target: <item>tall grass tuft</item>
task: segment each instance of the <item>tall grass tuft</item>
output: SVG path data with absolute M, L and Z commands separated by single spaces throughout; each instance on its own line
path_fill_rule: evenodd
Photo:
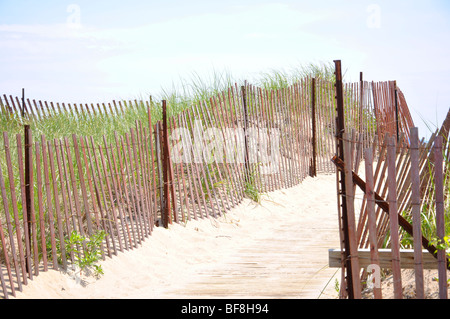
M 335 82 L 334 65 L 330 63 L 321 63 L 317 64 L 312 63 L 304 65 L 301 65 L 297 67 L 293 67 L 289 70 L 277 69 L 270 70 L 270 71 L 261 73 L 258 80 L 256 81 L 258 85 L 268 90 L 273 89 L 286 88 L 308 77 L 334 82 Z

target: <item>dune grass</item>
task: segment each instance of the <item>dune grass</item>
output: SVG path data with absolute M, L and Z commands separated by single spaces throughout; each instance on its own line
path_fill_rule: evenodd
M 152 96 L 151 100 L 138 99 L 136 103 L 124 101 L 124 114 L 96 114 L 86 118 L 79 115 L 67 113 L 55 113 L 51 116 L 40 120 L 25 120 L 18 117 L 11 117 L 1 114 L 0 123 L 0 131 L 7 132 L 12 136 L 16 134 L 23 134 L 23 124 L 30 124 L 34 137 L 45 135 L 48 141 L 57 138 L 69 137 L 73 134 L 81 136 L 92 136 L 95 141 L 101 142 L 104 135 L 108 140 L 112 140 L 115 132 L 121 134 L 126 132 L 135 125 L 135 120 L 142 121 L 148 128 L 147 102 L 150 106 L 153 123 L 162 119 L 161 100 L 167 100 L 168 116 L 174 115 L 201 101 L 208 101 L 212 97 L 234 85 L 243 86 L 246 80 L 258 86 L 268 89 L 285 88 L 307 77 L 314 77 L 334 81 L 334 66 L 330 64 L 311 64 L 303 65 L 286 70 L 273 70 L 262 72 L 250 79 L 235 79 L 229 71 L 215 71 L 209 76 L 203 77 L 194 71 L 189 78 L 182 78 L 176 83 L 174 82 L 170 88 L 162 88 L 160 93 Z

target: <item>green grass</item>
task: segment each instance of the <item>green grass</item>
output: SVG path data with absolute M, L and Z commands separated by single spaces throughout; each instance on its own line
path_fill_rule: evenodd
M 428 191 L 422 199 L 421 214 L 421 226 L 422 236 L 426 238 L 432 242 L 436 242 L 437 238 L 435 192 L 434 167 L 433 163 L 428 162 L 426 167 L 430 179 Z M 444 172 L 444 179 L 443 183 L 444 189 L 444 222 L 445 234 L 450 234 L 450 176 L 448 172 L 450 169 L 450 160 L 447 155 L 448 155 L 445 148 L 443 150 Z M 401 244 L 403 248 L 413 248 L 413 237 L 404 231 L 401 231 Z M 410 211 L 405 211 L 401 214 L 408 222 L 412 224 L 412 217 Z M 430 131 L 432 130 L 432 125 L 426 124 Z
M 256 84 L 266 89 L 273 89 L 286 88 L 308 77 L 329 81 L 335 83 L 334 66 L 332 63 L 320 63 L 316 64 L 310 63 L 311 64 L 302 65 L 285 70 L 281 69 L 273 69 L 269 71 L 261 73 L 255 81 Z
M 210 106 L 209 99 L 233 87 L 240 88 L 246 81 L 268 90 L 276 90 L 286 88 L 304 79 L 313 77 L 334 83 L 334 65 L 322 63 L 294 67 L 288 70 L 272 70 L 261 73 L 252 78 L 244 79 L 235 79 L 228 71 L 220 72 L 215 71 L 208 77 L 203 77 L 196 73 L 192 73 L 190 77 L 181 79 L 168 88 L 162 88 L 160 93 L 149 99 L 138 97 L 133 101 L 122 101 L 124 113 L 101 113 L 91 114 L 88 118 L 82 115 L 67 113 L 54 113 L 45 118 L 32 120 L 0 114 L 0 130 L 8 133 L 11 146 L 11 153 L 16 194 L 20 206 L 20 183 L 17 164 L 16 134 L 24 134 L 23 124 L 29 124 L 35 142 L 41 142 L 41 136 L 45 136 L 46 141 L 52 142 L 56 139 L 68 138 L 71 146 L 73 133 L 79 137 L 92 137 L 96 145 L 103 145 L 103 138 L 108 143 L 115 145 L 115 134 L 122 136 L 136 126 L 136 121 L 140 121 L 144 127 L 149 127 L 148 118 L 148 105 L 151 113 L 152 124 L 162 119 L 162 99 L 167 101 L 168 117 L 173 116 L 196 105 L 201 101 L 205 101 Z M 251 172 L 244 186 L 244 194 L 256 202 L 260 202 L 261 194 L 257 186 L 255 173 Z M 0 156 L 0 165 L 6 186 L 8 203 L 11 203 L 4 148 L 3 138 L 0 138 L 0 145 L 2 152 Z M 202 181 L 202 186 L 211 190 L 222 186 L 229 187 L 224 180 L 219 180 L 215 183 L 208 179 Z M 38 207 L 37 199 L 38 187 L 34 179 L 35 207 Z M 326 89 L 332 101 L 334 96 L 332 89 Z M 76 165 L 74 166 L 75 180 L 79 179 Z M 41 231 L 48 233 L 47 229 L 40 229 L 38 224 L 38 238 Z M 57 185 L 61 187 L 58 174 L 56 174 Z M 74 153 L 72 149 L 72 162 L 76 163 Z M 9 206 L 10 214 L 13 221 L 12 207 Z M 200 119 L 206 116 L 199 110 Z M 231 108 L 228 104 L 220 106 Z M 44 201 L 44 210 L 48 204 Z M 22 215 L 18 217 L 22 224 Z M 249 96 L 249 101 L 255 97 Z M 209 170 L 215 175 L 215 170 Z M 21 206 L 18 214 L 22 213 Z M 37 161 L 33 161 L 35 166 Z
M 2 113 L 0 121 L 0 130 L 8 132 L 10 136 L 23 133 L 23 123 L 30 124 L 34 137 L 44 135 L 49 140 L 71 136 L 73 134 L 80 136 L 93 136 L 95 141 L 101 142 L 104 134 L 111 142 L 116 130 L 119 134 L 127 132 L 130 128 L 135 126 L 135 121 L 140 120 L 148 127 L 147 107 L 144 102 L 131 103 L 124 101 L 124 114 L 110 114 L 106 115 L 98 113 L 87 118 L 81 116 L 64 113 L 55 113 L 50 117 L 38 120 L 23 120 L 19 117 L 11 118 Z M 201 101 L 206 101 L 236 84 L 239 86 L 244 85 L 246 79 L 236 79 L 227 71 L 221 72 L 215 71 L 208 77 L 202 77 L 197 73 L 193 72 L 190 78 L 180 78 L 178 84 L 174 82 L 170 88 L 162 88 L 160 94 L 152 95 L 153 101 L 140 97 L 138 101 L 144 100 L 150 104 L 153 123 L 162 119 L 161 100 L 167 100 L 168 116 L 175 115 Z M 330 64 L 309 64 L 304 66 L 294 67 L 288 70 L 272 70 L 261 73 L 249 81 L 256 85 L 268 89 L 274 89 L 285 88 L 309 76 L 327 80 L 334 81 L 334 66 Z

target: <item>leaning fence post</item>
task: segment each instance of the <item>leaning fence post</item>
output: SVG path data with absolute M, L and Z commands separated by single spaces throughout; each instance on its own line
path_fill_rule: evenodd
M 350 254 L 348 258 L 351 260 L 351 272 L 353 276 L 352 281 L 354 298 L 359 299 L 361 298 L 361 290 L 359 278 L 360 266 L 359 268 L 358 249 L 358 240 L 356 234 L 356 225 L 354 203 L 353 181 L 352 174 L 352 167 L 350 159 L 351 157 L 351 144 L 348 133 L 343 134 L 344 142 L 344 150 L 346 159 L 344 171 L 345 173 L 346 193 L 345 198 L 347 206 L 348 236 L 349 240 Z
M 354 299 L 352 268 L 350 256 L 350 251 L 348 231 L 348 222 L 346 198 L 345 172 L 337 170 L 337 174 L 340 199 L 339 216 L 341 222 L 340 224 L 342 237 L 340 238 L 343 243 L 345 250 L 342 252 L 343 256 L 344 266 L 342 270 L 344 275 L 346 270 L 345 282 L 344 283 L 346 287 L 349 299 Z M 343 134 L 345 130 L 344 118 L 343 87 L 342 81 L 341 60 L 335 60 L 335 70 L 336 82 L 335 86 L 337 111 L 336 125 L 337 125 L 336 135 L 337 143 L 337 157 L 341 159 L 344 163 L 344 153 Z

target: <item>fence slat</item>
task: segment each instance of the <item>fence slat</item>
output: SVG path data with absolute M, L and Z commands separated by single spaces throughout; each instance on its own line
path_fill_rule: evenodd
M 82 219 L 82 213 L 80 205 L 77 182 L 74 169 L 75 165 L 73 163 L 72 158 L 72 154 L 70 150 L 69 140 L 66 136 L 64 139 L 64 144 L 66 151 L 69 174 L 70 179 L 72 187 L 72 193 L 76 216 L 78 221 L 78 226 L 79 232 L 81 236 L 86 236 L 85 232 Z
M 439 135 L 436 139 L 434 147 L 435 159 L 435 174 L 434 178 L 435 182 L 436 214 L 436 234 L 439 240 L 443 241 L 445 234 L 444 203 L 443 165 L 443 155 L 442 151 L 443 137 Z M 438 249 L 437 255 L 438 261 L 439 289 L 439 295 L 440 299 L 448 299 L 447 266 L 446 253 L 445 249 Z
M 148 123 L 148 127 L 149 133 L 148 131 L 148 136 L 150 147 L 150 154 L 151 158 L 150 159 L 152 170 L 153 195 L 154 215 L 153 213 L 152 222 L 152 228 L 155 223 L 157 216 L 158 205 L 156 204 L 158 203 L 157 198 L 157 187 L 156 178 L 155 157 L 154 152 L 156 145 L 154 141 L 154 136 L 152 128 L 153 128 L 152 121 L 151 110 L 149 105 L 147 103 Z
M 153 208 L 151 204 L 151 195 L 148 182 L 150 178 L 150 173 L 148 169 L 148 162 L 147 164 L 148 154 L 149 154 L 147 150 L 146 145 L 144 138 L 144 133 L 143 126 L 141 121 L 136 121 L 136 130 L 137 134 L 138 146 L 142 176 L 142 184 L 144 192 L 144 197 L 146 208 L 146 215 L 148 231 L 149 236 L 152 232 L 153 224 L 152 222 Z M 175 199 L 176 193 L 174 191 L 173 195 L 174 201 Z M 174 178 L 172 175 L 172 181 Z M 172 190 L 175 190 L 174 186 Z M 170 159 L 170 163 L 172 162 Z
M 210 168 L 208 163 L 205 163 L 204 152 L 206 144 L 203 137 L 204 129 L 208 127 L 207 124 L 206 119 L 201 119 L 199 110 L 196 104 L 194 104 L 192 109 L 192 123 L 190 123 L 194 133 L 194 139 L 197 138 L 197 142 L 196 140 L 195 143 L 201 143 L 202 147 L 194 147 L 199 160 L 199 165 L 201 169 L 204 180 L 204 187 L 206 190 L 213 214 L 214 218 L 221 214 L 216 210 L 220 210 L 220 206 L 218 201 L 216 192 L 208 186 L 214 184 L 212 177 Z M 198 122 L 194 120 L 197 113 L 198 118 Z M 189 121 L 191 121 L 191 118 L 188 116 Z M 214 207 L 214 201 L 217 204 Z M 206 118 L 206 114 L 202 115 Z M 200 124 L 200 126 L 195 124 Z M 205 127 L 202 126 L 205 125 Z
M 50 232 L 51 248 L 53 267 L 56 271 L 58 269 L 57 258 L 57 253 L 55 233 L 54 224 L 52 202 L 50 185 L 48 163 L 48 158 L 47 145 L 44 134 L 41 137 L 41 142 L 43 162 L 44 187 L 45 189 L 47 206 L 48 224 Z
M 11 202 L 13 210 L 15 226 L 17 243 L 18 249 L 19 250 L 20 264 L 22 271 L 22 280 L 25 285 L 27 284 L 27 280 L 23 247 L 21 230 L 19 218 L 18 213 L 17 198 L 16 194 L 14 176 L 12 163 L 11 158 L 9 139 L 7 132 L 3 132 L 4 141 L 5 155 L 7 164 L 8 176 L 9 183 L 10 189 Z M 20 292 L 22 286 L 19 284 Z M 19 273 L 16 274 L 19 278 Z M 15 245 L 12 243 L 13 247 Z M 18 279 L 18 283 L 20 280 Z
M 182 165 L 182 157 L 178 155 L 179 150 L 175 148 L 176 143 L 175 143 L 178 136 L 173 136 L 176 131 L 175 117 L 172 117 L 171 121 L 167 124 L 169 125 L 169 130 L 172 131 L 171 138 L 170 137 L 171 143 L 171 150 L 175 152 L 171 153 L 174 168 L 175 176 L 173 177 L 174 183 L 178 185 L 179 208 L 180 210 L 181 220 L 184 224 L 187 219 L 186 212 L 189 216 L 188 209 L 189 209 L 187 197 L 187 193 L 185 187 L 185 183 Z M 178 182 L 175 182 L 175 178 L 176 178 Z M 183 138 L 183 136 L 180 137 Z
M 189 139 L 189 143 L 187 139 L 182 139 L 183 148 L 187 155 L 188 161 L 186 165 L 188 176 L 191 185 L 189 188 L 191 196 L 193 203 L 193 207 L 194 211 L 193 216 L 196 221 L 198 219 L 197 214 L 197 210 L 198 208 L 198 213 L 201 219 L 203 217 L 199 191 L 197 187 L 196 178 L 196 171 L 193 170 L 195 166 L 193 161 L 192 152 L 192 141 Z M 192 136 L 186 124 L 184 115 L 185 117 L 184 111 L 179 118 L 183 122 L 178 125 L 183 125 L 189 135 L 189 138 Z
M 223 177 L 219 165 L 218 161 L 220 161 L 224 158 L 221 158 L 217 160 L 214 159 L 210 166 L 215 166 L 217 174 L 213 174 L 210 177 L 211 181 L 211 185 L 213 185 L 213 189 L 212 190 L 214 194 L 215 198 L 217 198 L 215 193 L 218 193 L 220 200 L 221 205 L 225 213 L 230 208 L 230 204 L 227 196 L 224 197 L 218 186 L 220 185 L 219 181 L 223 181 Z M 211 116 L 205 101 L 205 103 L 200 103 L 202 114 L 205 114 L 205 122 L 207 128 L 214 128 L 214 124 L 213 124 Z M 219 209 L 219 206 L 216 199 L 216 202 Z M 211 101 L 211 106 L 214 103 Z M 220 143 L 221 148 L 223 143 Z M 212 168 L 212 169 L 214 173 L 214 168 Z M 220 209 L 219 214 L 220 216 Z M 223 152 L 222 155 L 223 157 Z
M 20 261 L 17 257 L 16 246 L 14 242 L 13 226 L 11 222 L 10 210 L 9 208 L 7 195 L 6 190 L 5 181 L 0 167 L 0 184 L 2 195 L 3 202 L 3 206 L 5 213 L 6 225 L 8 229 L 8 233 L 14 267 L 14 271 L 15 271 L 17 276 L 20 276 L 19 263 Z M 15 295 L 15 291 L 14 284 L 11 280 L 11 287 L 14 297 Z M 17 281 L 20 291 L 22 291 L 22 283 L 19 279 Z M 5 148 L 6 150 L 6 145 Z
M 108 185 L 111 198 L 110 199 L 113 204 L 112 204 L 114 215 L 114 220 L 116 224 L 117 234 L 119 241 L 120 251 L 124 252 L 123 251 L 123 246 L 128 251 L 128 243 L 126 230 L 122 209 L 123 206 L 120 194 L 118 190 L 117 181 L 116 182 L 117 170 L 116 164 L 117 163 L 113 162 L 113 157 L 111 156 L 112 150 L 112 145 L 107 143 L 105 135 L 103 138 L 103 142 L 105 146 L 106 159 L 107 159 L 109 166 L 108 166 L 110 171 L 109 173 L 111 177 L 110 181 L 107 180 L 106 184 Z M 116 209 L 119 215 L 120 223 L 117 219 Z M 122 247 L 122 236 L 124 244 Z M 114 203 L 116 203 L 116 208 L 114 208 Z
M 48 271 L 47 252 L 45 231 L 42 231 L 45 229 L 44 210 L 43 196 L 42 187 L 41 166 L 40 145 L 38 141 L 36 141 L 35 144 L 36 171 L 36 179 L 38 194 L 38 205 L 39 223 L 39 227 L 41 236 L 40 241 L 41 239 L 41 249 L 43 264 L 43 268 L 44 272 Z
M 111 175 L 113 188 L 116 195 L 116 199 L 118 203 L 118 208 L 120 220 L 121 225 L 124 239 L 124 245 L 126 250 L 128 250 L 132 247 L 132 243 L 130 231 L 128 224 L 125 217 L 126 213 L 124 209 L 125 205 L 122 194 L 124 194 L 121 186 L 120 179 L 120 171 L 118 169 L 116 158 L 114 154 L 113 148 L 111 144 L 110 145 L 111 152 L 106 148 L 107 157 L 110 165 Z M 118 144 L 116 144 L 116 149 L 118 149 Z
M 132 152 L 130 146 L 130 138 L 128 133 L 125 134 L 125 138 L 124 140 L 122 136 L 122 144 L 125 139 L 126 140 L 127 154 L 125 157 L 125 163 L 127 170 L 127 174 L 131 180 L 132 185 L 131 188 L 133 207 L 134 209 L 135 223 L 138 235 L 139 243 L 144 239 L 144 235 L 143 224 L 141 221 L 140 214 L 141 214 L 139 200 L 134 171 L 135 169 L 132 158 Z M 129 157 L 130 161 L 127 161 Z
M 143 137 L 142 138 L 144 164 L 146 172 L 145 178 L 148 196 L 149 213 L 149 217 L 150 229 L 149 228 L 150 235 L 153 231 L 155 222 L 155 217 L 154 219 L 156 208 L 155 206 L 156 202 L 156 190 L 152 188 L 152 176 L 153 174 L 150 162 L 150 155 L 152 151 L 150 151 L 149 147 L 152 147 L 152 143 L 151 134 L 148 130 L 147 127 L 143 126 L 142 133 Z M 155 199 L 155 201 L 152 200 Z
M 48 150 L 49 160 L 51 176 L 52 176 L 53 196 L 55 203 L 55 213 L 58 231 L 59 238 L 59 242 L 61 253 L 61 261 L 62 259 L 64 269 L 67 269 L 67 264 L 66 251 L 64 233 L 61 217 L 60 208 L 58 189 L 56 178 L 56 173 L 54 161 L 54 157 L 51 143 L 49 141 L 47 142 Z
M 106 165 L 105 156 L 102 149 L 102 145 L 98 145 L 99 153 L 104 175 L 106 187 L 108 194 L 110 202 L 108 212 L 110 212 L 108 218 L 110 221 L 111 227 L 110 225 L 111 238 L 114 245 L 116 241 L 115 238 L 116 236 L 120 251 L 123 252 L 123 248 L 122 243 L 117 217 L 114 205 L 114 198 L 112 192 L 111 184 L 108 175 L 109 173 Z M 105 145 L 105 151 L 107 151 L 107 145 Z M 117 256 L 117 249 L 115 249 L 115 253 Z
M 97 190 L 97 199 L 99 207 L 100 213 L 101 224 L 106 234 L 105 239 L 108 257 L 112 257 L 112 250 L 110 244 L 110 237 L 109 229 L 112 229 L 109 218 L 105 217 L 105 214 L 108 208 L 106 201 L 101 172 L 98 162 L 96 154 L 96 149 L 94 143 L 93 137 L 91 135 L 91 147 L 88 146 L 89 144 L 86 137 L 86 144 L 89 158 L 92 169 L 92 174 L 95 187 Z M 112 241 L 114 251 L 116 251 L 114 239 Z M 100 197 L 104 200 L 101 201 L 99 197 Z
M 234 208 L 238 203 L 239 199 L 238 188 L 237 184 L 236 171 L 233 167 L 235 166 L 236 162 L 234 159 L 232 162 L 228 152 L 230 150 L 230 146 L 227 134 L 230 128 L 228 123 L 223 116 L 223 110 L 226 109 L 225 105 L 226 99 L 222 100 L 221 95 L 218 95 L 218 99 L 211 99 L 212 110 L 211 114 L 214 119 L 215 124 L 221 130 L 223 142 L 224 161 L 223 165 L 229 177 L 229 184 L 231 185 L 231 189 L 228 190 L 231 196 L 231 204 Z
M 27 209 L 29 218 L 28 223 L 28 230 L 29 232 L 31 227 L 31 233 L 29 233 L 30 247 L 32 250 L 34 261 L 33 259 L 35 270 L 35 276 L 39 275 L 39 262 L 38 249 L 37 232 L 35 211 L 34 198 L 34 186 L 33 161 L 33 145 L 32 141 L 31 130 L 28 125 L 25 134 L 26 134 L 25 143 L 26 141 L 25 150 L 25 156 L 28 156 L 28 164 L 25 160 L 25 170 L 28 165 L 28 172 L 25 172 L 25 182 L 29 185 L 25 185 L 25 190 L 29 196 L 29 200 L 27 197 Z M 27 179 L 27 173 L 28 175 L 28 182 Z
M 31 262 L 32 255 L 31 246 L 30 235 L 28 225 L 28 215 L 26 201 L 27 203 L 27 197 L 25 189 L 26 185 L 24 173 L 24 158 L 22 148 L 22 137 L 19 133 L 16 136 L 17 147 L 18 163 L 20 185 L 20 189 L 22 201 L 22 207 L 23 229 L 25 245 L 25 259 L 27 272 L 30 279 L 33 279 L 32 263 Z
M 398 214 L 397 207 L 397 196 L 396 167 L 395 163 L 396 155 L 396 142 L 394 137 L 390 137 L 388 143 L 388 152 L 387 156 L 388 164 L 388 187 L 389 191 L 388 195 L 389 209 L 389 219 L 391 243 L 392 257 L 393 282 L 394 286 L 394 295 L 396 299 L 402 299 L 402 285 L 401 276 L 400 253 Z
M 125 198 L 124 203 L 126 205 L 128 214 L 127 218 L 128 218 L 134 243 L 134 247 L 137 247 L 137 239 L 133 219 L 131 203 L 127 185 L 125 178 L 127 176 L 122 158 L 122 153 L 126 153 L 122 143 L 122 148 L 120 148 L 119 140 L 117 132 L 115 132 L 115 140 L 117 147 L 117 157 L 119 160 L 120 172 L 122 182 L 122 186 L 119 181 L 119 190 L 121 186 L 123 189 L 122 194 L 125 194 Z M 131 241 L 131 237 L 129 234 L 130 242 L 130 246 L 133 250 L 133 244 Z M 126 222 L 127 227 L 128 229 L 128 222 Z M 119 151 L 122 150 L 122 152 Z
M 410 177 L 412 193 L 411 203 L 412 207 L 413 233 L 415 269 L 416 299 L 424 299 L 423 263 L 421 237 L 422 237 L 420 203 L 420 196 L 419 157 L 419 145 L 418 128 L 411 128 L 410 137 L 411 135 L 411 141 L 410 154 L 411 160 Z
M 1 222 L 1 217 L 0 220 L 0 233 L 1 243 L 3 248 L 4 258 L 8 274 L 11 289 L 13 296 L 16 296 L 15 292 L 14 281 L 12 275 L 10 263 L 8 255 L 8 252 L 6 248 L 6 241 L 3 230 L 3 226 Z M 0 166 L 0 185 L 1 193 L 5 215 L 5 216 L 9 217 L 9 210 L 7 197 L 2 171 Z M 5 282 L 3 276 L 3 271 L 0 267 L 0 273 L 2 277 L 0 278 L 2 285 L 3 292 L 5 297 L 8 298 L 8 294 Z M 11 243 L 11 247 L 14 247 L 13 239 L 13 235 L 10 229 L 12 227 L 8 227 L 8 230 Z M 16 272 L 18 276 L 17 263 L 15 260 Z M 12 249 L 13 258 L 16 252 Z
M 90 237 L 93 233 L 91 215 L 87 197 L 87 193 L 86 188 L 84 175 L 78 143 L 78 139 L 76 135 L 72 134 L 73 145 L 74 149 L 75 159 L 78 169 L 78 177 L 81 190 L 84 212 L 84 216 L 86 220 L 87 224 L 87 232 Z
M 93 210 L 95 217 L 95 226 L 97 230 L 99 226 L 100 225 L 98 207 L 98 199 L 98 190 L 96 187 L 94 191 L 93 179 L 91 175 L 91 169 L 89 165 L 89 162 L 87 157 L 86 148 L 88 148 L 88 142 L 87 138 L 84 138 L 80 137 L 80 147 L 82 151 L 86 174 L 86 179 L 88 183 L 89 191 L 91 195 L 92 201 Z M 95 197 L 97 199 L 94 199 L 94 195 Z
M 367 207 L 367 217 L 368 221 L 369 237 L 371 257 L 371 263 L 377 266 L 379 270 L 380 265 L 378 252 L 376 220 L 375 211 L 374 181 L 373 174 L 373 152 L 371 148 L 367 148 L 364 155 L 365 161 L 366 187 Z M 375 299 L 382 299 L 381 287 L 375 286 L 373 290 Z M 374 280 L 377 281 L 377 278 Z
M 239 202 L 243 199 L 244 195 L 244 182 L 242 179 L 241 165 L 239 161 L 238 151 L 236 150 L 235 146 L 238 145 L 237 128 L 237 119 L 235 119 L 233 110 L 235 109 L 233 90 L 230 88 L 227 93 L 227 98 L 229 105 L 229 115 L 227 111 L 220 108 L 220 114 L 223 119 L 225 119 L 226 126 L 233 130 L 232 132 L 232 136 L 230 136 L 231 149 L 233 158 L 234 166 L 236 177 L 238 192 L 238 197 L 237 202 Z M 224 99 L 225 102 L 225 96 Z
M 199 184 L 199 190 L 203 200 L 205 206 L 204 207 L 207 218 L 210 218 L 210 214 L 208 212 L 208 206 L 203 188 L 203 184 L 200 175 L 201 172 L 203 178 L 203 182 L 207 183 L 208 179 L 206 174 L 207 166 L 204 169 L 201 151 L 198 146 L 199 141 L 197 140 L 201 139 L 201 132 L 196 131 L 196 127 L 195 122 L 191 121 L 191 117 L 188 110 L 186 113 L 189 126 L 193 133 L 194 137 L 193 153 L 194 153 L 193 160 L 194 158 L 194 166 L 196 170 L 197 179 Z M 214 205 L 212 201 L 212 196 L 209 187 L 205 187 L 208 198 L 213 216 L 216 216 L 216 211 Z M 201 129 L 198 126 L 197 129 Z
M 62 163 L 62 145 L 58 139 L 54 139 L 55 153 L 56 161 L 58 169 L 60 180 L 60 185 L 61 193 L 63 201 L 64 208 L 65 226 L 66 231 L 69 236 L 72 232 L 71 221 L 69 214 L 72 214 L 67 202 L 68 198 L 66 191 L 66 187 L 64 186 L 64 182 L 67 181 L 65 176 L 65 169 Z M 74 252 L 72 250 L 69 255 L 73 264 L 74 262 Z
M 60 160 L 62 163 L 62 167 L 64 169 L 60 172 L 62 173 L 61 179 L 62 177 L 61 187 L 63 190 L 63 194 L 66 194 L 65 198 L 69 201 L 64 204 L 68 205 L 67 212 L 69 219 L 65 222 L 70 225 L 71 222 L 72 229 L 70 230 L 70 234 L 77 231 L 77 215 L 74 211 L 73 196 L 71 196 L 71 189 L 70 184 L 71 184 L 68 170 L 67 166 L 68 166 L 67 162 L 65 159 L 65 146 L 62 139 L 57 142 L 59 148 Z M 77 249 L 79 259 L 81 256 L 81 252 L 80 254 L 81 248 L 77 242 Z M 74 255 L 75 254 L 71 253 L 71 260 L 74 261 Z
M 103 152 L 101 147 L 99 147 L 102 164 L 104 171 L 108 193 L 110 199 L 111 205 L 112 214 L 114 219 L 114 224 L 117 234 L 120 251 L 123 252 L 124 246 L 122 243 L 122 236 L 124 237 L 125 247 L 127 249 L 127 241 L 125 233 L 121 234 L 125 231 L 125 227 L 123 223 L 124 219 L 123 220 L 122 210 L 119 198 L 120 194 L 118 194 L 117 189 L 117 185 L 114 177 L 115 173 L 113 166 L 112 160 L 109 149 L 113 147 L 108 144 L 105 136 L 103 136 L 104 146 L 106 155 L 106 159 Z M 116 210 L 118 211 L 119 217 L 121 223 L 120 225 L 118 220 Z M 109 165 L 107 167 L 105 159 Z M 109 172 L 107 171 L 109 167 Z M 115 207 L 117 204 L 117 209 Z M 110 175 L 110 178 L 107 176 Z M 122 226 L 121 228 L 118 226 Z
M 8 295 L 8 291 L 7 289 L 5 280 L 3 274 L 3 267 L 0 263 L 0 283 L 2 287 L 3 294 L 5 297 L 5 299 L 9 299 Z M 5 254 L 6 256 L 6 253 Z
M 348 234 L 350 251 L 350 255 L 349 257 L 351 260 L 353 290 L 354 298 L 359 300 L 361 297 L 361 289 L 359 276 L 360 270 L 358 256 L 358 246 L 356 234 L 356 229 L 354 205 L 354 201 L 352 169 L 351 160 L 350 162 L 351 154 L 351 144 L 348 133 L 343 133 L 344 149 L 344 158 L 346 159 L 345 168 L 345 192 L 347 208 Z

